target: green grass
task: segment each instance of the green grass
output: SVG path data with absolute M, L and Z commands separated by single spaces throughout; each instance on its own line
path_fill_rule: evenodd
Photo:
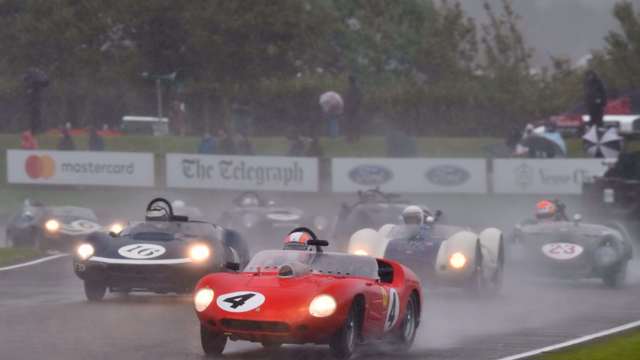
M 0 248 L 0 267 L 2 267 L 20 263 L 35 259 L 41 256 L 41 253 L 34 249 L 24 248 Z
M 592 342 L 587 344 L 570 348 L 566 350 L 546 354 L 538 358 L 540 360 L 595 360 L 640 359 L 640 331 L 633 332 L 605 339 L 601 341 Z

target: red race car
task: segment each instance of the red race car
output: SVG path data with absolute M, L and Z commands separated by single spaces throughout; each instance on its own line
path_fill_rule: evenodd
M 236 273 L 219 273 L 207 275 L 197 283 L 194 299 L 196 313 L 200 321 L 202 348 L 207 355 L 214 356 L 222 354 L 228 339 L 260 342 L 267 348 L 277 347 L 284 343 L 299 344 L 312 343 L 329 345 L 334 356 L 339 359 L 348 359 L 360 345 L 373 342 L 382 342 L 391 345 L 394 351 L 407 351 L 413 343 L 420 320 L 422 301 L 421 285 L 416 275 L 409 269 L 395 262 L 377 258 L 322 251 L 329 242 L 317 239 L 311 230 L 298 227 L 287 236 L 284 250 L 268 250 L 257 253 L 244 270 Z

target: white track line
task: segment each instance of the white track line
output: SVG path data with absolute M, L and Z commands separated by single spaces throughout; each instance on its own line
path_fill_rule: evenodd
M 24 263 L 14 265 L 0 268 L 0 272 L 2 271 L 6 271 L 24 267 L 33 265 L 37 264 L 56 259 L 57 258 L 68 256 L 70 254 L 58 254 L 54 255 L 42 258 Z
M 523 359 L 549 352 L 580 344 L 603 337 L 626 331 L 635 328 L 640 327 L 640 321 L 636 321 L 596 333 L 588 335 L 571 340 L 561 343 L 518 354 L 501 358 L 497 360 L 516 360 Z

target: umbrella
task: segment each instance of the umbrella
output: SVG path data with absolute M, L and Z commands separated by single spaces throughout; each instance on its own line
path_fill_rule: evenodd
M 617 158 L 623 147 L 623 140 L 618 133 L 617 128 L 613 127 L 606 129 L 599 128 L 592 126 L 583 137 L 583 146 L 584 150 L 589 156 L 599 158 Z
M 560 133 L 556 131 L 551 131 L 542 126 L 532 129 L 532 127 L 528 126 L 522 139 L 518 145 L 517 152 L 521 155 L 527 154 L 531 157 L 538 158 L 549 158 L 566 157 L 566 145 Z
M 337 93 L 333 91 L 329 91 L 322 94 L 319 99 L 319 103 L 325 113 L 334 115 L 338 115 L 342 114 L 344 105 L 342 97 Z

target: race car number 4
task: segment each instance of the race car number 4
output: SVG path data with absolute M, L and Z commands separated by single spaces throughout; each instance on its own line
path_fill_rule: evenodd
M 166 252 L 165 248 L 159 245 L 151 244 L 133 244 L 125 246 L 118 249 L 118 253 L 122 256 L 126 258 L 135 259 L 147 259 L 154 258 L 160 256 Z
M 238 313 L 247 312 L 258 308 L 264 303 L 266 299 L 264 295 L 258 292 L 244 291 L 237 292 L 229 293 L 218 296 L 216 303 L 218 307 L 227 312 Z
M 571 243 L 550 243 L 546 244 L 542 247 L 542 251 L 547 257 L 558 260 L 565 260 L 572 259 L 580 255 L 583 251 L 583 247 L 579 245 Z

